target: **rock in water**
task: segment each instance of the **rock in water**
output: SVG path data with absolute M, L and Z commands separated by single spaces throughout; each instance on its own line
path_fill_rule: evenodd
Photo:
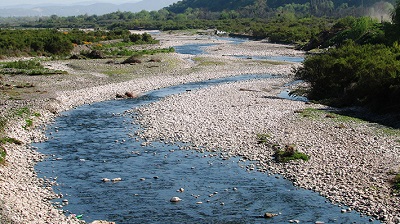
M 268 212 L 264 214 L 264 218 L 272 218 L 278 215 L 279 214 L 269 213 Z
M 170 202 L 174 202 L 175 203 L 180 201 L 183 200 L 178 197 L 172 197 L 170 200 Z

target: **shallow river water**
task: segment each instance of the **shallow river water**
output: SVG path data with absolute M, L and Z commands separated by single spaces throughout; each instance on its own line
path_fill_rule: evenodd
M 119 223 L 287 223 L 291 220 L 297 220 L 301 223 L 314 223 L 319 220 L 328 223 L 368 223 L 369 217 L 363 217 L 357 212 L 340 212 L 344 208 L 330 203 L 314 192 L 294 187 L 291 182 L 280 177 L 251 170 L 252 164 L 239 158 L 222 159 L 218 152 L 207 153 L 179 150 L 178 146 L 154 142 L 150 145 L 142 146 L 143 141 L 132 134 L 141 127 L 133 124 L 134 116 L 123 114 L 127 110 L 153 102 L 165 96 L 221 83 L 259 78 L 274 78 L 266 75 L 248 75 L 188 84 L 166 88 L 150 92 L 138 98 L 103 102 L 83 106 L 63 113 L 47 130 L 48 141 L 35 145 L 43 153 L 50 156 L 36 166 L 39 176 L 58 181 L 58 185 L 53 187 L 55 192 L 64 196 L 53 201 L 57 205 L 61 205 L 66 214 L 82 215 L 83 219 L 88 222 L 95 220 L 107 220 Z M 279 214 L 271 219 L 262 218 L 266 212 Z M 103 178 L 122 178 L 117 182 L 102 182 Z M 181 197 L 182 201 L 171 204 L 170 199 L 175 196 Z
M 49 141 L 35 145 L 44 153 L 52 156 L 36 166 L 41 177 L 56 178 L 59 186 L 54 187 L 55 191 L 64 195 L 62 199 L 56 199 L 55 204 L 67 199 L 69 203 L 62 208 L 78 215 L 82 214 L 85 221 L 101 219 L 111 220 L 120 223 L 264 223 L 266 219 L 260 218 L 265 212 L 280 214 L 269 221 L 273 223 L 286 223 L 290 220 L 298 220 L 305 224 L 320 220 L 326 223 L 368 223 L 368 217 L 361 217 L 356 212 L 341 213 L 341 208 L 328 202 L 316 193 L 294 187 L 290 182 L 279 177 L 245 169 L 252 165 L 237 158 L 223 160 L 217 152 L 211 154 L 179 150 L 177 146 L 158 143 L 142 147 L 142 141 L 131 135 L 140 127 L 131 124 L 134 117 L 124 116 L 124 111 L 158 100 L 167 95 L 228 81 L 221 79 L 163 89 L 151 92 L 136 99 L 110 101 L 87 105 L 63 113 L 48 130 Z M 102 182 L 103 178 L 122 178 L 120 182 Z M 179 196 L 183 200 L 178 203 L 169 203 L 170 197 Z M 247 77 L 251 79 L 264 77 L 258 75 Z M 244 80 L 246 76 L 228 79 Z M 177 192 L 182 187 L 184 192 Z

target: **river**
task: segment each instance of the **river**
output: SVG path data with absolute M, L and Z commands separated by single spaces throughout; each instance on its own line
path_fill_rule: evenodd
M 169 95 L 217 84 L 259 78 L 275 78 L 268 75 L 249 75 L 187 84 L 151 91 L 136 99 L 115 100 L 86 105 L 63 113 L 47 130 L 48 141 L 34 145 L 43 153 L 50 156 L 36 166 L 39 177 L 57 181 L 57 185 L 53 187 L 54 191 L 64 197 L 53 200 L 54 204 L 64 210 L 67 215 L 81 215 L 84 220 L 88 222 L 95 220 L 107 220 L 119 223 L 266 223 L 264 216 L 265 212 L 279 214 L 268 221 L 270 223 L 287 223 L 291 220 L 303 223 L 314 223 L 319 220 L 328 223 L 368 223 L 369 218 L 353 211 L 341 212 L 347 208 L 332 204 L 314 192 L 294 187 L 291 182 L 279 176 L 255 171 L 251 162 L 238 158 L 223 159 L 219 152 L 208 153 L 180 150 L 178 146 L 154 142 L 149 145 L 144 145 L 142 140 L 133 135 L 140 127 L 132 123 L 136 118 L 123 112 L 155 101 Z M 183 200 L 175 204 L 170 202 L 170 198 L 175 196 L 179 197 Z M 121 181 L 104 182 L 102 178 L 121 178 Z

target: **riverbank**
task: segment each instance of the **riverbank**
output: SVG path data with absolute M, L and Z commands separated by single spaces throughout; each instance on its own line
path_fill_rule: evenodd
M 30 88 L 9 88 L 3 89 L 0 99 L 1 107 L 0 113 L 7 124 L 4 128 L 3 136 L 17 140 L 17 143 L 4 143 L 7 154 L 5 165 L 0 167 L 0 223 L 81 223 L 76 218 L 64 216 L 62 211 L 57 209 L 51 204 L 50 199 L 62 196 L 55 195 L 51 187 L 57 184 L 54 179 L 43 180 L 38 178 L 33 166 L 45 156 L 39 153 L 31 147 L 31 143 L 45 140 L 44 132 L 46 124 L 53 121 L 61 112 L 85 104 L 106 100 L 115 99 L 116 95 L 128 92 L 139 95 L 144 92 L 155 89 L 178 84 L 221 77 L 245 74 L 288 74 L 293 66 L 289 63 L 261 62 L 230 57 L 220 57 L 215 50 L 213 54 L 196 57 L 176 54 L 162 55 L 158 56 L 161 60 L 155 64 L 143 63 L 139 65 L 129 65 L 109 64 L 107 60 L 87 60 L 43 61 L 45 65 L 50 68 L 68 71 L 68 75 L 38 76 L 4 76 L 3 82 L 15 87 L 21 83 L 29 83 Z M 181 36 L 162 34 L 156 38 L 161 40 L 160 48 L 187 43 L 206 43 L 210 41 L 209 37 L 201 36 Z M 222 47 L 228 52 L 236 48 L 229 45 Z M 261 44 L 266 52 L 270 51 L 268 44 Z M 176 37 L 178 41 L 171 43 Z M 219 40 L 219 44 L 227 41 Z M 287 50 L 283 47 L 282 54 Z
M 390 181 L 393 177 L 393 173 L 399 169 L 399 148 L 398 136 L 388 134 L 374 124 L 331 113 L 328 107 L 276 98 L 285 80 L 273 79 L 229 84 L 199 90 L 170 97 L 137 110 L 141 116 L 138 122 L 145 128 L 139 135 L 150 141 L 161 139 L 166 142 L 191 142 L 190 149 L 201 150 L 220 150 L 229 157 L 238 155 L 255 162 L 259 170 L 280 174 L 293 181 L 296 186 L 315 191 L 326 197 L 331 201 L 388 223 L 399 223 L 399 197 L 393 196 Z M 300 161 L 283 164 L 274 162 L 273 157 L 274 151 L 270 145 L 277 144 L 282 148 L 286 145 L 295 145 L 296 149 L 310 156 L 310 160 L 306 162 Z M 259 144 L 257 134 L 268 136 L 267 141 L 271 144 Z

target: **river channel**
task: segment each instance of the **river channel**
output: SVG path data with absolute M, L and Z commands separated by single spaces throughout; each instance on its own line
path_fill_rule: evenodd
M 303 223 L 313 223 L 320 221 L 327 223 L 369 223 L 369 218 L 353 211 L 341 212 L 346 208 L 331 203 L 317 193 L 294 187 L 291 182 L 279 176 L 253 170 L 251 162 L 238 158 L 222 159 L 218 152 L 208 153 L 180 150 L 178 146 L 155 142 L 149 145 L 142 145 L 144 141 L 133 135 L 140 127 L 134 124 L 135 115 L 123 113 L 133 108 L 139 107 L 161 99 L 166 96 L 222 83 L 264 78 L 275 78 L 268 75 L 247 75 L 186 84 L 152 91 L 134 99 L 116 100 L 85 105 L 63 113 L 47 130 L 48 141 L 33 145 L 49 157 L 35 167 L 40 177 L 56 181 L 57 185 L 52 188 L 63 198 L 53 200 L 53 203 L 63 209 L 67 215 L 82 215 L 82 219 L 88 222 L 95 220 L 107 220 L 119 223 L 287 223 L 291 220 Z M 262 217 L 266 212 L 278 215 L 268 220 Z M 180 202 L 171 204 L 170 199 L 175 196 L 182 198 Z M 120 181 L 103 182 L 103 178 L 113 179 L 120 177 Z

